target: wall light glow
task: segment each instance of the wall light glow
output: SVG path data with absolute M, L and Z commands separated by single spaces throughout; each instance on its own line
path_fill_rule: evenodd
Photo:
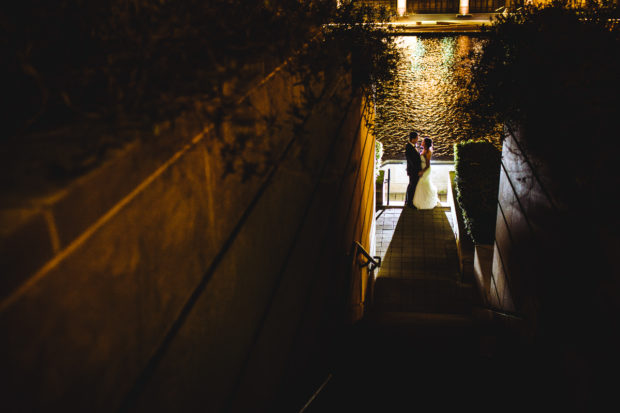
M 405 14 L 406 10 L 406 0 L 398 0 L 397 3 L 397 12 L 399 16 L 403 16 Z
M 459 8 L 459 12 L 461 15 L 465 15 L 469 14 L 469 0 L 460 0 Z

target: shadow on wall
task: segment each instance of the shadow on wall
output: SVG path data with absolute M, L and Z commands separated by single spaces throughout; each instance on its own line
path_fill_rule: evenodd
M 588 409 L 605 406 L 613 392 L 608 377 L 616 371 L 620 364 L 617 354 L 619 332 L 616 319 L 620 314 L 618 299 L 620 295 L 619 268 L 614 255 L 620 246 L 617 234 L 609 230 L 615 220 L 600 210 L 600 216 L 593 216 L 588 203 L 581 203 L 583 194 L 573 194 L 567 198 L 560 193 L 544 163 L 523 148 L 521 131 L 508 130 L 504 143 L 492 271 L 493 281 L 498 297 L 512 295 L 513 301 L 498 301 L 499 308 L 515 311 L 523 316 L 527 324 L 526 339 L 536 349 L 535 356 L 540 363 L 539 377 L 557 383 L 557 392 L 552 395 L 572 406 Z M 592 195 L 599 198 L 607 194 L 597 193 Z M 600 177 L 606 181 L 614 177 Z
M 190 410 L 198 406 L 206 411 L 243 410 L 265 411 L 279 403 L 295 405 L 308 389 L 314 389 L 325 362 L 324 351 L 337 330 L 362 314 L 366 274 L 355 265 L 349 253 L 354 240 L 371 250 L 374 206 L 374 140 L 362 119 L 370 109 L 351 90 L 349 75 L 343 74 L 328 85 L 327 97 L 306 114 L 302 126 L 289 119 L 291 103 L 301 100 L 300 86 L 283 71 L 278 71 L 249 94 L 250 106 L 264 111 L 253 116 L 286 120 L 265 140 L 265 124 L 256 130 L 224 124 L 219 139 L 210 139 L 215 130 L 208 125 L 187 122 L 188 127 L 169 131 L 170 137 L 183 143 L 165 159 L 150 158 L 136 145 L 62 192 L 64 196 L 17 229 L 7 246 L 24 248 L 40 259 L 34 267 L 27 259 L 11 264 L 19 277 L 3 285 L 0 307 L 0 329 L 6 337 L 0 347 L 3 406 L 29 410 L 52 409 L 90 411 Z M 268 168 L 246 177 L 242 168 L 222 176 L 227 167 L 223 153 L 241 132 L 248 138 L 241 150 L 248 159 L 270 153 Z M 44 239 L 50 239 L 55 240 L 44 255 L 32 250 Z M 104 193 L 115 201 L 103 205 L 97 193 Z M 125 182 L 118 183 L 118 171 L 127 171 Z M 342 96 L 338 106 L 330 96 Z

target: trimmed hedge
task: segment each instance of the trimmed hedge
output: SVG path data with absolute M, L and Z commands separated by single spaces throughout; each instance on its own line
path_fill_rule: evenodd
M 488 244 L 493 243 L 495 232 L 498 192 L 501 161 L 501 152 L 492 143 L 485 141 L 470 141 L 456 144 L 454 148 L 455 168 L 455 183 L 458 203 L 462 211 L 465 226 L 469 235 L 476 244 Z
M 551 192 L 575 205 L 575 193 L 591 193 L 587 197 L 591 210 L 578 212 L 576 216 L 590 216 L 607 207 L 608 197 L 593 195 L 606 193 L 616 184 L 600 178 L 617 176 L 617 158 L 620 151 L 617 116 L 620 111 L 620 83 L 617 78 L 620 71 L 620 26 L 618 20 L 620 9 L 618 1 L 569 2 L 565 0 L 556 0 L 535 6 L 522 7 L 505 16 L 499 15 L 488 29 L 485 46 L 475 54 L 471 67 L 471 80 L 462 96 L 467 103 L 460 109 L 470 116 L 479 137 L 499 127 L 500 134 L 504 126 L 519 134 L 519 141 L 528 154 L 544 164 Z M 586 167 L 567 167 L 567 159 L 574 157 L 575 148 L 582 146 L 584 138 L 597 145 L 596 162 L 592 162 Z M 608 223 L 606 219 L 602 226 L 607 229 Z
M 379 170 L 376 177 L 376 184 L 383 184 L 383 183 L 385 179 L 385 170 Z

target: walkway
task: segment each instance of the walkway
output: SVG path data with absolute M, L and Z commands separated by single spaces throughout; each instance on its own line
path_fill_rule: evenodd
M 372 306 L 365 318 L 344 335 L 333 355 L 333 371 L 323 389 L 303 412 L 375 412 L 379 413 L 421 411 L 496 411 L 529 408 L 527 398 L 514 397 L 513 389 L 520 384 L 520 375 L 505 372 L 518 372 L 519 358 L 511 352 L 509 358 L 493 358 L 494 334 L 473 316 L 472 312 L 477 302 L 472 286 L 460 283 L 455 240 L 446 213 L 446 207 L 432 210 L 394 209 L 384 211 L 379 218 L 377 227 L 378 253 L 383 255 L 383 263 L 375 280 Z
M 434 313 L 454 313 L 458 314 L 471 312 L 472 286 L 460 284 L 457 252 L 455 239 L 445 212 L 450 208 L 437 208 L 430 210 L 415 210 L 409 208 L 390 210 L 384 220 L 393 221 L 395 213 L 401 212 L 375 282 L 373 302 L 373 312 L 387 312 L 392 311 Z M 382 238 L 387 243 L 386 229 L 392 225 L 378 222 L 378 235 Z M 382 241 L 381 247 L 385 248 Z
M 474 13 L 467 17 L 457 17 L 456 13 L 447 13 L 443 14 L 415 14 L 398 17 L 392 24 L 399 34 L 430 33 L 450 33 L 479 32 L 482 26 L 491 24 L 493 19 L 498 13 Z
M 401 206 L 394 207 L 382 210 L 376 214 L 376 233 L 375 237 L 376 243 L 376 254 L 381 256 L 382 260 L 384 259 L 393 237 L 399 220 L 401 215 L 403 202 L 400 201 Z M 450 206 L 442 206 L 439 210 L 443 211 L 453 232 L 453 226 L 451 210 Z M 446 201 L 446 195 L 440 195 L 440 202 L 444 205 L 449 205 Z

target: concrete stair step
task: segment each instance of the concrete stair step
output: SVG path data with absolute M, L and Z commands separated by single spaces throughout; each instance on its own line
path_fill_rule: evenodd
M 412 279 L 378 278 L 375 282 L 373 288 L 373 296 L 372 307 L 378 311 L 395 312 L 433 313 L 454 314 L 469 314 L 472 310 L 472 306 L 476 296 L 471 285 L 463 284 L 447 279 Z
M 460 314 L 393 312 L 382 312 L 369 315 L 365 318 L 359 332 L 356 337 L 358 342 L 364 342 L 367 347 L 375 352 L 375 357 L 386 359 L 408 357 L 421 358 L 428 358 L 440 354 L 441 358 L 450 357 L 450 358 L 477 353 L 480 343 L 480 338 L 476 323 L 472 317 Z
M 432 326 L 451 327 L 471 327 L 475 320 L 470 316 L 461 314 L 439 313 L 403 312 L 391 312 L 374 312 L 367 315 L 365 321 L 368 326 L 380 326 L 388 328 L 415 328 Z
M 447 314 L 392 312 L 375 312 L 367 315 L 343 344 L 328 383 L 305 412 L 342 412 L 347 411 L 380 412 L 429 411 L 448 411 L 475 407 L 480 408 L 480 385 L 484 384 L 484 401 L 499 401 L 507 395 L 499 393 L 504 390 L 495 379 L 498 373 L 498 367 L 480 351 L 480 337 L 473 317 L 460 314 Z

